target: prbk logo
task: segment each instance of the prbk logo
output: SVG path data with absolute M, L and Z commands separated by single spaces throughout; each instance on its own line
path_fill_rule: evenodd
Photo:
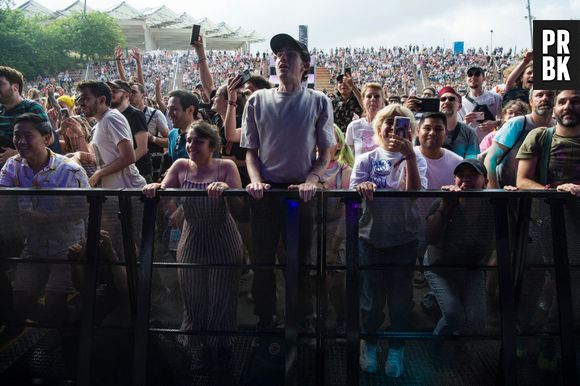
M 580 20 L 534 20 L 533 25 L 533 48 L 534 70 L 534 89 L 544 89 L 548 90 L 563 89 L 580 89 Z

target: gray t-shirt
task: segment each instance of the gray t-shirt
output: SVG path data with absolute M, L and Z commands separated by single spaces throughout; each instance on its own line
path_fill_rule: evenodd
M 478 140 L 474 130 L 470 127 L 458 121 L 453 132 L 448 132 L 443 147 L 452 151 L 463 158 L 476 158 L 480 152 L 479 149 Z
M 315 161 L 317 148 L 328 148 L 336 144 L 333 126 L 333 112 L 330 100 L 320 92 L 303 87 L 295 92 L 281 92 L 277 89 L 259 90 L 250 97 L 245 107 L 242 120 L 241 148 L 258 149 L 258 155 L 260 162 L 260 172 L 263 180 L 268 182 L 281 183 L 303 182 L 307 177 Z

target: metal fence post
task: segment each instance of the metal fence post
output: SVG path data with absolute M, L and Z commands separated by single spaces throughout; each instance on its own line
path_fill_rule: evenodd
M 298 385 L 298 290 L 300 270 L 300 265 L 299 246 L 300 242 L 299 235 L 299 221 L 300 203 L 295 199 L 286 198 L 287 205 L 286 226 L 287 237 L 286 248 L 286 269 L 285 273 L 286 301 L 286 321 L 285 336 L 286 342 L 285 377 L 285 385 L 290 386 Z
M 77 371 L 77 385 L 88 386 L 91 384 L 91 368 L 93 344 L 94 320 L 96 296 L 96 286 L 98 278 L 98 271 L 100 259 L 98 248 L 100 236 L 102 210 L 103 202 L 107 199 L 103 196 L 89 196 L 87 199 L 89 203 L 89 213 L 87 237 L 86 250 L 86 256 L 87 262 L 85 269 L 84 281 L 81 295 L 83 304 L 82 309 L 80 330 L 79 353 L 79 359 Z
M 554 267 L 555 271 L 559 318 L 562 360 L 562 377 L 565 385 L 573 385 L 577 384 L 576 360 L 576 354 L 574 330 L 574 321 L 569 260 L 564 208 L 564 204 L 565 200 L 557 199 L 549 199 L 551 215 L 552 229 L 552 237 L 554 252 Z
M 360 352 L 359 295 L 360 291 L 359 278 L 360 274 L 358 265 L 358 213 L 359 203 L 357 199 L 350 198 L 345 200 L 346 214 L 346 261 L 347 265 L 346 274 L 346 308 L 347 312 L 346 319 L 347 347 L 347 385 L 352 386 L 358 386 L 359 382 L 359 358 Z
M 125 257 L 127 282 L 129 298 L 131 310 L 131 316 L 134 322 L 136 311 L 136 301 L 135 297 L 136 287 L 136 279 L 135 281 L 137 266 L 135 244 L 133 238 L 133 234 L 131 202 L 131 196 L 120 195 L 118 198 L 119 202 L 120 217 L 124 255 Z
M 517 384 L 516 367 L 516 338 L 515 327 L 516 319 L 515 300 L 514 279 L 512 261 L 510 254 L 510 246 L 508 216 L 508 199 L 494 199 L 493 202 L 495 209 L 495 223 L 497 258 L 501 311 L 501 329 L 502 341 L 500 357 L 500 364 L 501 374 L 499 374 L 502 384 L 506 386 Z
M 158 199 L 146 199 L 144 202 L 144 209 L 142 227 L 142 234 L 138 270 L 137 294 L 136 301 L 136 315 L 135 319 L 133 367 L 133 386 L 147 385 L 147 374 L 148 336 L 150 309 L 151 289 L 152 285 L 151 280 L 153 267 L 155 230 Z

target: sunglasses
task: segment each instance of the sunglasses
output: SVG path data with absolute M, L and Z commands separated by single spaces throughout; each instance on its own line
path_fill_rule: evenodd
M 440 98 L 440 102 L 444 102 L 448 101 L 450 102 L 454 102 L 458 99 L 456 97 L 452 96 L 448 97 L 442 97 Z
M 468 71 L 467 74 L 468 77 L 472 77 L 474 76 L 478 77 L 483 74 L 482 73 L 481 71 Z

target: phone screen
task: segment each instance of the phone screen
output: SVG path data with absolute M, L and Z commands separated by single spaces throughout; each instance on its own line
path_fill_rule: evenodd
M 200 25 L 194 24 L 192 28 L 191 35 L 190 43 L 191 45 L 197 42 L 199 37 L 200 29 Z
M 249 79 L 251 75 L 249 69 L 245 69 L 240 75 L 241 79 L 241 81 L 240 85 L 242 85 L 246 83 Z
M 61 117 L 64 119 L 69 117 L 69 110 L 65 108 L 61 108 L 60 111 Z
M 438 112 L 439 110 L 440 102 L 438 98 L 417 98 L 422 102 L 419 106 L 421 110 L 419 111 L 424 112 Z
M 393 130 L 394 134 L 404 138 L 409 138 L 410 120 L 410 118 L 406 117 L 396 116 L 394 119 Z
M 351 68 L 345 68 L 344 73 L 349 75 L 350 76 L 352 75 Z

